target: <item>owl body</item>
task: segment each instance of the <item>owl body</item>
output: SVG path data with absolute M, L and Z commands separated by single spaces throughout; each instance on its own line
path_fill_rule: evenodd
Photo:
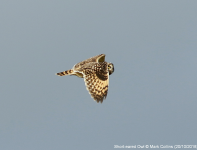
M 111 75 L 114 71 L 114 65 L 111 63 L 109 63 L 105 62 L 105 56 L 104 54 L 100 54 L 100 55 L 95 56 L 78 63 L 76 65 L 75 64 L 71 70 L 69 70 L 62 72 L 56 74 L 60 76 L 69 75 L 75 75 L 81 78 L 84 78 L 84 81 L 87 89 L 92 98 L 97 101 L 97 103 L 101 102 L 102 104 L 103 100 L 104 99 L 105 99 L 107 95 L 109 82 L 109 75 Z

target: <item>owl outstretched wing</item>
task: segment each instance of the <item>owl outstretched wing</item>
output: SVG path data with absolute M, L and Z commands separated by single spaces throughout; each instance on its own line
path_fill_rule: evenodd
M 107 67 L 107 63 L 105 62 L 101 63 L 97 63 L 90 69 L 91 68 L 84 69 L 83 74 L 84 79 L 86 87 L 89 92 L 89 93 L 93 99 L 97 101 L 97 103 L 101 102 L 101 104 L 106 97 L 107 97 L 109 81 L 109 75 Z

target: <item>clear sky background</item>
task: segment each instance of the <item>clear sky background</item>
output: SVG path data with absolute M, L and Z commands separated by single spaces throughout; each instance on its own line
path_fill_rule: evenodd
M 152 144 L 159 145 L 190 144 L 197 145 L 197 46 L 197 0 L 150 0 L 146 1 L 132 0 L 80 0 L 76 1 L 68 0 L 37 0 L 31 1 L 17 0 L 1 0 L 0 5 L 0 64 L 1 68 L 0 89 L 0 150 L 61 150 L 66 149 L 79 150 L 107 150 L 114 149 L 114 145 L 139 145 Z M 102 104 L 98 104 L 91 98 L 86 89 L 83 79 L 72 76 L 58 77 L 55 73 L 69 69 L 78 62 L 102 53 L 106 54 L 106 61 L 114 63 L 115 71 L 110 77 L 109 92 L 107 98 Z

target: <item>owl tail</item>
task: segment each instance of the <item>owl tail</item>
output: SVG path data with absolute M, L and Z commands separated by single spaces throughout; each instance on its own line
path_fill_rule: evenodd
M 61 76 L 71 75 L 73 72 L 72 68 L 71 70 L 64 71 L 62 72 L 56 73 L 56 75 Z

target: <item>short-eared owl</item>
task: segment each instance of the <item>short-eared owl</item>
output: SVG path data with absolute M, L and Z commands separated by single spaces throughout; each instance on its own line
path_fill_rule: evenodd
M 57 73 L 56 75 L 60 76 L 71 75 L 75 75 L 79 77 L 84 78 L 85 84 L 88 91 L 92 98 L 97 101 L 97 103 L 101 102 L 102 104 L 103 100 L 104 99 L 105 99 L 107 95 L 109 83 L 109 75 L 111 75 L 114 71 L 114 65 L 111 63 L 105 62 L 105 54 L 101 54 L 96 56 L 95 56 L 78 63 L 75 65 L 74 65 L 72 69 L 65 71 Z

